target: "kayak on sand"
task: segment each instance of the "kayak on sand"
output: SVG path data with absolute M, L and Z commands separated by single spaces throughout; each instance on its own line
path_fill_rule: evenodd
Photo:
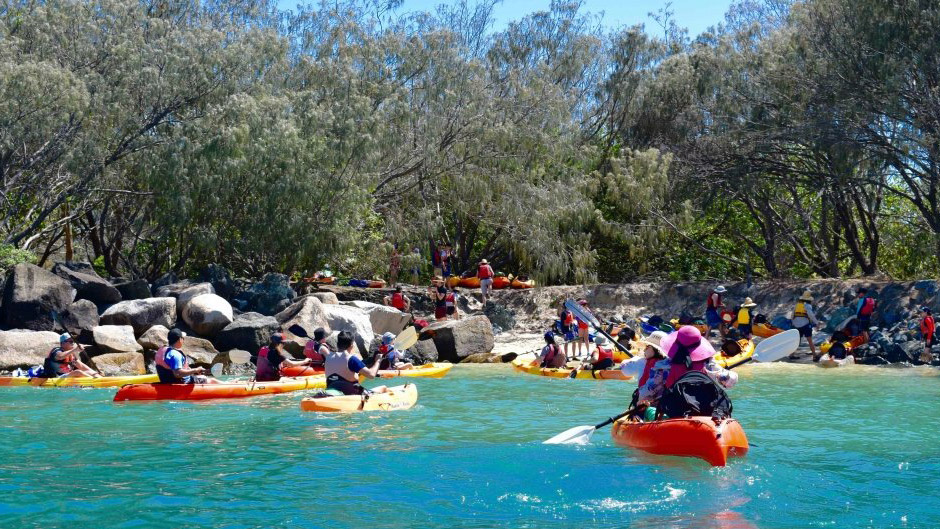
M 744 360 L 753 356 L 755 349 L 755 343 L 752 341 L 744 339 L 736 341 L 741 352 L 732 356 L 725 356 L 724 352 L 720 351 L 714 356 L 714 360 L 722 367 L 725 368 L 736 365 Z
M 569 378 L 574 368 L 542 368 L 536 365 L 530 365 L 533 359 L 533 355 L 525 355 L 512 361 L 512 365 L 515 370 L 532 375 L 554 378 Z M 589 369 L 583 369 L 577 372 L 576 379 L 582 379 L 609 380 L 633 380 L 632 376 L 624 375 L 620 369 L 614 369 L 598 370 L 593 372 Z
M 443 378 L 455 365 L 448 362 L 433 362 L 427 364 L 416 366 L 411 369 L 401 370 L 379 370 L 377 378 L 414 377 L 431 378 Z M 299 377 L 323 374 L 324 370 L 322 367 L 300 366 L 293 366 L 281 369 L 282 376 Z
M 274 382 L 261 382 L 253 381 L 233 383 L 206 384 L 136 384 L 123 386 L 116 394 L 114 398 L 115 402 L 127 401 L 156 400 L 197 400 L 243 398 L 262 395 L 277 394 L 310 389 L 325 388 L 325 376 L 311 376 L 309 377 L 287 378 Z
M 739 422 L 734 419 L 723 419 L 717 422 L 710 417 L 691 417 L 647 422 L 636 422 L 625 419 L 616 420 L 612 427 L 611 434 L 615 443 L 654 454 L 701 458 L 714 466 L 725 466 L 728 458 L 744 456 L 749 448 L 747 438 Z
M 154 383 L 158 381 L 158 375 L 154 374 L 147 375 L 123 376 L 89 377 L 30 378 L 26 377 L 0 377 L 0 387 L 7 386 L 65 387 L 94 388 L 117 387 L 129 384 L 135 384 Z
M 332 394 L 328 391 L 324 395 L 305 398 L 300 402 L 301 411 L 325 412 L 391 411 L 408 409 L 414 406 L 418 398 L 418 393 L 416 384 L 410 383 L 400 386 L 389 387 L 385 393 L 373 393 L 362 395 L 352 395 Z
M 784 331 L 783 329 L 766 323 L 759 323 L 752 325 L 751 331 L 754 336 L 764 338 L 768 338 L 776 335 Z

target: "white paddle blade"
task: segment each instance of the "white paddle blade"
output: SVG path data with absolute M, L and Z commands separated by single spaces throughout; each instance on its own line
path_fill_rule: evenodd
M 598 328 L 600 325 L 599 321 L 592 314 L 581 307 L 578 303 L 570 299 L 565 302 L 565 307 L 575 315 L 579 319 L 584 322 L 589 323 Z
M 213 377 L 218 378 L 222 375 L 223 367 L 221 363 L 217 363 L 213 365 L 212 364 L 210 371 Z
M 418 336 L 413 326 L 409 326 L 399 334 L 393 341 L 393 347 L 401 352 L 413 347 L 418 340 Z
M 769 338 L 763 340 L 756 346 L 753 358 L 755 362 L 773 362 L 779 360 L 788 356 L 798 349 L 800 341 L 800 335 L 797 329 L 792 329 L 778 334 Z
M 543 444 L 576 444 L 581 445 L 588 444 L 596 428 L 593 426 L 578 426 L 565 431 L 543 442 Z
M 232 350 L 228 352 L 229 356 L 230 363 L 240 364 L 249 362 L 251 357 L 250 353 L 246 351 L 242 350 Z

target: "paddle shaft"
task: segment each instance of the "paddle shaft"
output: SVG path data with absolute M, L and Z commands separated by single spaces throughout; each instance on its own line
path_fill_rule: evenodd
M 616 421 L 630 414 L 633 410 L 632 409 L 618 415 L 614 417 L 609 418 L 606 420 L 594 426 L 595 430 L 599 429 Z

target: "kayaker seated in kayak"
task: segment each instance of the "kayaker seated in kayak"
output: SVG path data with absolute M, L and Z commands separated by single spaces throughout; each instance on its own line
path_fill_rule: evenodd
M 414 368 L 412 363 L 403 361 L 403 353 L 395 348 L 393 343 L 396 336 L 388 331 L 382 335 L 381 345 L 379 347 L 379 352 L 383 357 L 380 363 L 380 370 L 405 370 Z
M 367 369 L 360 355 L 355 349 L 356 345 L 352 334 L 347 331 L 341 331 L 337 338 L 337 345 L 338 351 L 329 353 L 326 358 L 325 369 L 327 388 L 342 392 L 347 395 L 360 395 L 368 393 L 385 393 L 388 387 L 380 386 L 367 391 L 360 383 L 360 375 L 369 378 L 376 378 L 383 355 L 377 353 L 373 365 Z
M 59 347 L 53 348 L 43 362 L 43 378 L 76 377 L 100 377 L 101 375 L 81 361 L 79 356 L 82 348 L 77 345 L 70 333 L 65 333 L 59 336 Z
M 331 350 L 326 343 L 328 333 L 323 327 L 315 329 L 313 339 L 306 343 L 304 349 L 304 356 L 310 360 L 310 366 L 322 367 L 325 362 L 326 356 Z
M 544 338 L 546 343 L 538 357 L 531 364 L 538 365 L 543 368 L 562 368 L 566 367 L 567 361 L 567 357 L 555 340 L 555 334 L 551 331 L 544 333 Z
M 582 363 L 582 369 L 586 368 L 590 368 L 592 372 L 600 370 L 612 368 L 614 366 L 613 351 L 606 337 L 602 336 L 596 336 L 594 342 L 596 346 L 594 351 L 586 362 Z
M 411 304 L 410 298 L 403 293 L 401 286 L 396 286 L 394 293 L 384 298 L 385 305 L 393 307 L 402 312 L 409 312 Z
M 649 379 L 652 370 L 656 363 L 667 358 L 666 357 L 661 347 L 661 341 L 667 334 L 662 331 L 655 331 L 644 340 L 637 342 L 638 346 L 642 347 L 642 353 L 624 361 L 621 364 L 621 370 L 625 375 L 638 377 L 638 388 L 644 386 Z
M 255 380 L 261 382 L 269 382 L 281 380 L 280 370 L 288 367 L 297 366 L 308 366 L 312 364 L 311 359 L 299 360 L 293 360 L 285 350 L 283 345 L 284 337 L 282 333 L 273 333 L 270 338 L 268 346 L 265 346 L 260 349 L 257 356 Z
M 203 375 L 206 370 L 202 367 L 189 368 L 188 359 L 181 350 L 186 334 L 175 327 L 168 332 L 168 345 L 160 348 L 157 352 L 155 358 L 156 370 L 160 383 L 167 384 L 217 384 L 221 382 L 217 379 Z

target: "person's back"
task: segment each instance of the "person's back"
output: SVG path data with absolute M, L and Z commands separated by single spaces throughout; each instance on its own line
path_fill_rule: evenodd
M 259 351 L 257 356 L 256 367 L 255 380 L 261 382 L 268 382 L 277 381 L 281 379 L 279 367 L 282 360 L 276 350 L 272 350 L 269 346 L 264 346 Z

